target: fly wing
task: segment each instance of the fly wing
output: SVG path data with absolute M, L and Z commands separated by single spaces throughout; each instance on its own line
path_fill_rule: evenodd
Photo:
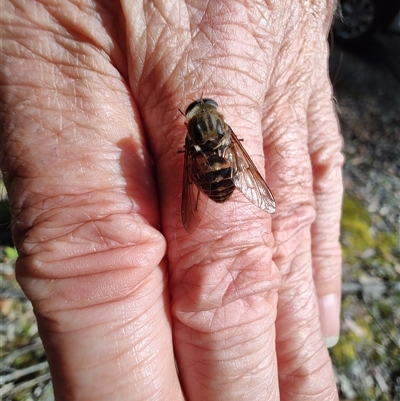
M 186 138 L 185 145 L 184 167 L 183 172 L 182 192 L 181 215 L 183 226 L 188 233 L 191 233 L 195 231 L 203 217 L 206 209 L 208 198 L 201 190 L 193 178 L 193 161 L 189 152 L 190 147 L 188 138 Z
M 244 195 L 244 196 L 256 206 L 269 213 L 274 213 L 276 209 L 276 204 L 272 193 L 265 181 L 260 174 L 249 156 L 239 140 L 232 130 L 230 129 L 232 144 L 233 160 L 236 165 L 236 173 L 232 178 L 235 185 Z

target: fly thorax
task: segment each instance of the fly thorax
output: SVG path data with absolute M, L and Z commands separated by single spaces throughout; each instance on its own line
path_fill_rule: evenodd
M 200 146 L 205 149 L 210 150 L 215 149 L 224 136 L 223 122 L 219 116 L 213 113 L 203 112 L 197 115 L 191 119 L 188 123 L 188 133 L 191 139 L 195 144 Z

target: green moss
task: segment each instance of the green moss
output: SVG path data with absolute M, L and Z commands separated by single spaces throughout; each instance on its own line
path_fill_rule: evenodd
M 375 242 L 370 232 L 371 220 L 369 213 L 364 207 L 359 200 L 345 193 L 343 204 L 342 219 L 341 226 L 342 224 L 341 232 L 342 242 L 344 246 L 344 254 L 350 257 L 369 248 L 373 247 Z
M 338 344 L 330 350 L 331 355 L 336 366 L 348 367 L 357 357 L 357 352 L 353 343 L 351 339 L 349 339 L 347 335 L 342 334 Z
M 392 254 L 393 249 L 398 246 L 399 246 L 399 238 L 398 233 L 393 234 L 391 233 L 378 233 L 377 237 L 376 238 L 376 248 L 380 255 L 385 258 Z
M 386 302 L 388 301 L 384 300 L 378 300 L 375 305 L 375 306 L 377 309 L 381 318 L 384 319 L 388 319 L 392 317 L 393 315 L 393 310 L 391 305 Z
M 343 211 L 342 220 L 346 222 L 349 221 L 358 220 L 365 221 L 369 226 L 371 223 L 371 218 L 369 213 L 358 199 L 352 196 L 345 192 L 343 202 Z
M 14 262 L 17 260 L 18 256 L 17 250 L 13 247 L 5 247 L 3 251 L 5 256 L 6 257 L 8 261 Z
M 345 194 L 343 201 L 343 205 L 341 227 L 341 239 L 344 258 L 349 265 L 356 266 L 360 263 L 360 254 L 369 249 L 373 249 L 372 255 L 364 263 L 370 270 L 375 269 L 380 266 L 382 271 L 379 275 L 383 278 L 391 279 L 385 272 L 385 266 L 397 264 L 396 249 L 400 248 L 400 242 L 398 233 L 384 232 L 379 232 L 374 236 L 371 229 L 373 225 L 370 215 L 368 211 L 359 200 L 349 194 Z
M 357 325 L 363 329 L 363 334 L 361 338 L 361 342 L 364 344 L 371 344 L 374 340 L 374 336 L 372 331 L 371 330 L 371 326 L 372 320 L 370 316 L 366 316 L 368 317 L 361 317 L 356 319 L 355 321 Z
M 17 357 L 14 362 L 13 365 L 14 368 L 21 369 L 34 364 L 38 363 L 38 361 L 36 357 L 31 353 L 26 353 Z
M 342 332 L 340 339 L 337 345 L 330 350 L 331 355 L 336 366 L 349 367 L 354 361 L 359 359 L 358 354 L 364 349 L 374 349 L 370 346 L 374 341 L 374 336 L 371 330 L 371 326 L 365 316 L 354 321 L 354 324 L 360 329 L 356 331 L 349 329 L 346 331 Z

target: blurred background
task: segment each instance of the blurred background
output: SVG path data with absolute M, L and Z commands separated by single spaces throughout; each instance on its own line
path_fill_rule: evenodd
M 330 73 L 339 119 L 344 140 L 344 152 L 346 159 L 344 170 L 345 195 L 343 204 L 341 238 L 343 253 L 342 318 L 341 337 L 338 345 L 330 350 L 334 366 L 341 400 L 400 400 L 400 186 L 400 0 L 343 0 L 332 29 L 331 42 Z
M 383 401 L 390 400 L 400 401 L 400 157 L 400 0 L 342 0 L 330 36 L 331 56 L 329 62 L 336 107 L 344 139 L 344 153 L 346 157 L 344 168 L 345 193 L 343 207 L 341 240 L 343 251 L 342 331 L 339 343 L 330 350 L 341 400 Z M 14 264 L 17 257 L 10 234 L 10 218 L 6 191 L 0 180 L 0 312 L 1 316 L 0 335 L 0 393 L 3 400 L 28 401 L 32 400 L 49 401 L 54 399 L 48 367 L 31 306 L 15 281 Z

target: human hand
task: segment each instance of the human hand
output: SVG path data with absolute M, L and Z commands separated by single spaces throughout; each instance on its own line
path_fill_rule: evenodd
M 177 400 L 185 397 L 189 400 L 337 400 L 333 374 L 324 339 L 339 335 L 340 251 L 338 240 L 341 197 L 341 141 L 333 111 L 327 68 L 327 34 L 333 7 L 321 2 L 197 2 L 173 1 L 98 3 L 56 1 L 23 3 L 12 0 L 3 6 L 2 166 L 12 208 L 14 237 L 20 256 L 17 265 L 18 280 L 33 304 L 48 357 L 57 400 Z M 226 120 L 239 137 L 274 193 L 278 209 L 273 217 L 256 208 L 237 191 L 223 206 L 209 201 L 207 212 L 199 228 L 189 236 L 180 222 L 181 182 L 185 128 L 178 110 L 201 96 L 215 98 Z

